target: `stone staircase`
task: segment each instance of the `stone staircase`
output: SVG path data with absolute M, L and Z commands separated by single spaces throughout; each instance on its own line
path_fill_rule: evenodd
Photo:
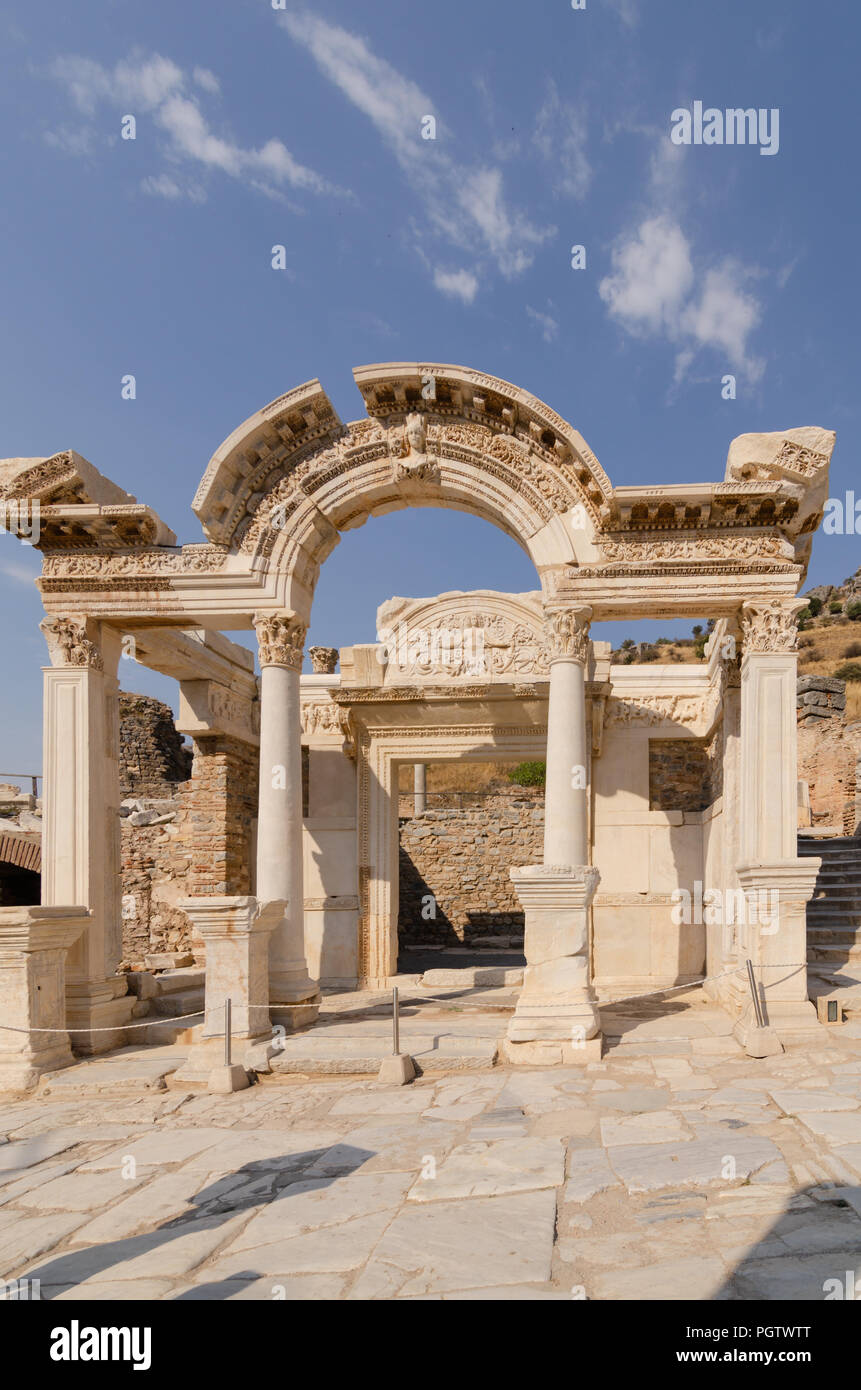
M 191 1029 L 203 1021 L 205 972 L 203 967 L 188 967 L 153 973 L 147 971 L 135 972 L 128 975 L 129 992 L 138 996 L 133 1022 L 155 1017 L 165 1020 L 156 1022 L 145 1029 L 135 1030 L 135 1036 L 150 1045 L 168 1045 L 191 1042 Z
M 820 857 L 822 861 L 813 896 L 807 906 L 808 965 L 810 974 L 833 986 L 857 987 L 861 1005 L 861 837 L 822 838 L 799 836 L 798 853 L 801 858 Z

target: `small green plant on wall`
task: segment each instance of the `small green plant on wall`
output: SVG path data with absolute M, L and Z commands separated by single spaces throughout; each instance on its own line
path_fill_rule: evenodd
M 546 761 L 525 761 L 519 765 L 508 774 L 509 781 L 525 787 L 544 787 L 546 779 Z

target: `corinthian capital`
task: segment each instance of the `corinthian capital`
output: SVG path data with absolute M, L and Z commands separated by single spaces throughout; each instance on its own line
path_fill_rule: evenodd
M 792 598 L 749 602 L 743 605 L 741 611 L 741 627 L 744 653 L 790 653 L 796 651 L 798 632 L 796 617 L 799 611 L 804 605 L 804 599 Z
M 589 638 L 589 628 L 592 612 L 591 607 L 544 608 L 544 635 L 546 655 L 549 662 L 562 658 L 572 658 L 585 664 L 588 658 Z
M 260 666 L 279 666 L 301 671 L 307 625 L 294 616 L 282 615 L 254 615 L 253 622 L 257 634 Z
M 89 668 L 100 671 L 104 669 L 102 653 L 96 641 L 87 636 L 88 623 L 85 617 L 49 616 L 42 620 L 40 627 L 48 647 L 52 667 L 72 666 Z M 97 631 L 96 625 L 89 625 L 94 638 Z

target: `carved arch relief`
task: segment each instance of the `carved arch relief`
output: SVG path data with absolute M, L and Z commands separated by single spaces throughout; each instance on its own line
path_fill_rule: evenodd
M 355 374 L 370 417 L 344 425 L 316 380 L 285 395 L 250 418 L 216 451 L 195 497 L 194 507 L 211 542 L 249 558 L 255 568 L 306 566 L 310 580 L 343 531 L 359 525 L 373 515 L 404 506 L 441 506 L 467 510 L 492 522 L 514 536 L 540 569 L 597 557 L 592 538 L 612 489 L 608 478 L 581 437 L 547 406 L 508 383 L 457 367 L 398 365 L 358 369 Z M 434 383 L 433 395 L 422 396 L 422 381 Z

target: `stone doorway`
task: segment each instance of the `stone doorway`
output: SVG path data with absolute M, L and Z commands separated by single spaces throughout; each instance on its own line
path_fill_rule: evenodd
M 510 779 L 520 765 L 516 759 L 401 765 L 398 778 L 398 950 L 399 972 L 420 975 L 432 970 L 522 971 L 526 961 L 523 952 L 524 914 L 509 878 L 510 864 L 537 862 L 542 854 L 544 822 L 544 785 L 526 786 Z

